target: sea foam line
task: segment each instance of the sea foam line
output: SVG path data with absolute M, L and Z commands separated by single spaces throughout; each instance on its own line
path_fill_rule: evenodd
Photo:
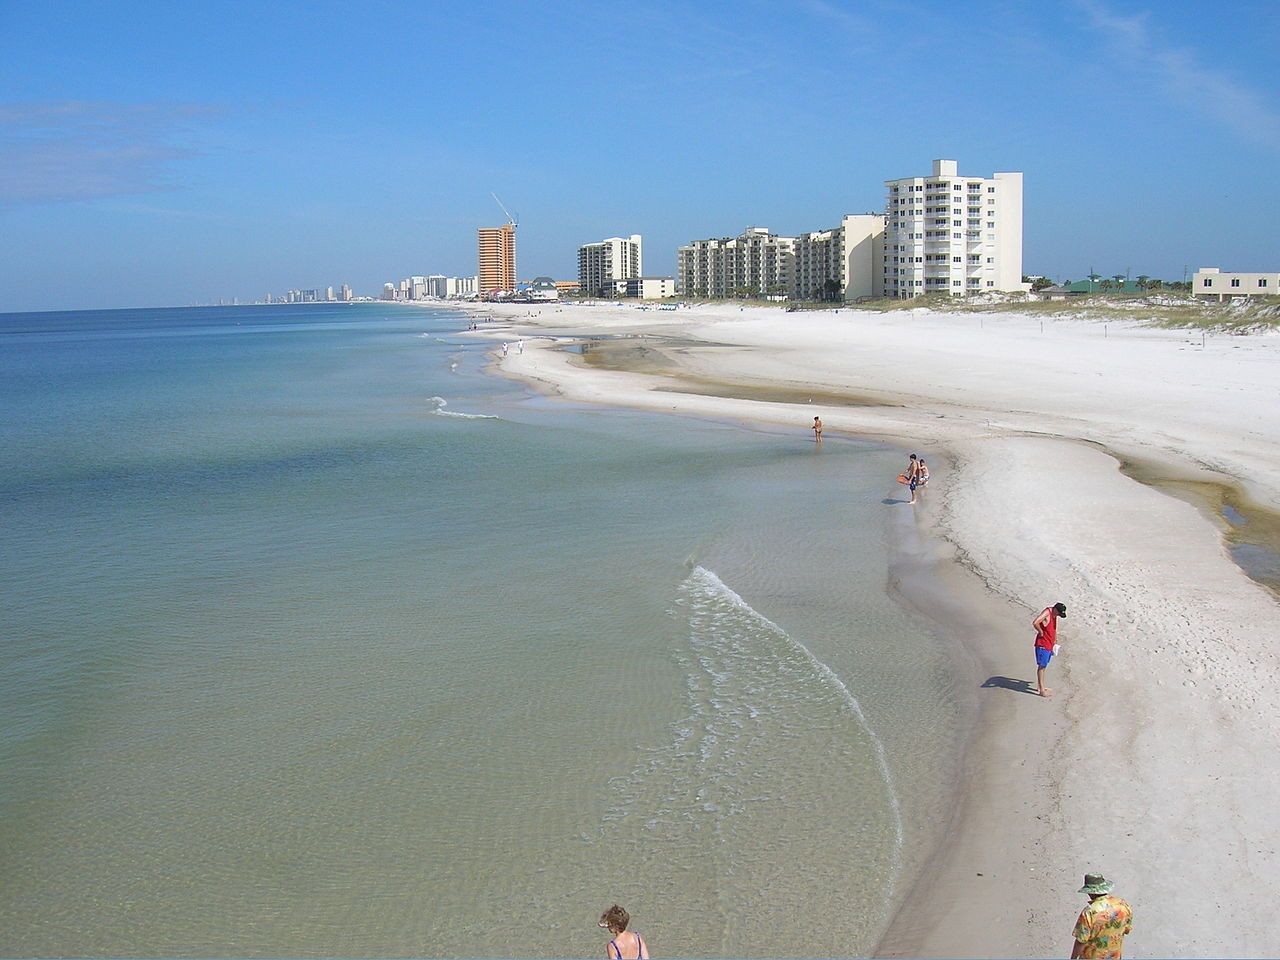
M 704 587 L 715 592 L 783 638 L 789 645 L 812 665 L 819 675 L 838 689 L 845 704 L 869 738 L 885 787 L 894 825 L 895 837 L 892 872 L 889 880 L 887 902 L 891 901 L 894 885 L 901 866 L 904 831 L 900 805 L 883 744 L 868 721 L 857 699 L 843 681 L 828 665 L 821 661 L 803 644 L 778 625 L 749 605 L 738 593 L 728 586 L 712 571 L 697 564 L 689 577 L 701 583 Z
M 432 396 L 426 401 L 433 406 L 432 413 L 442 416 L 464 419 L 499 419 L 499 417 L 492 415 L 475 414 L 445 410 L 447 402 L 444 398 L 437 396 Z

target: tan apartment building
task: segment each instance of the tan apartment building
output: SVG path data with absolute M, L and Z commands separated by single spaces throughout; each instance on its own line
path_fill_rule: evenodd
M 677 253 L 677 288 L 684 296 L 705 297 L 729 297 L 742 294 L 784 296 L 791 291 L 795 238 L 773 235 L 767 228 L 750 227 L 737 237 L 701 240 L 679 247 Z
M 513 290 L 516 286 L 516 225 L 509 223 L 497 228 L 478 228 L 478 286 L 480 295 L 502 291 Z
M 1280 296 L 1280 272 L 1224 272 L 1215 267 L 1202 267 L 1195 272 L 1192 282 L 1192 295 L 1198 298 L 1215 299 L 1222 302 L 1241 297 L 1266 296 Z
M 882 263 L 884 250 L 885 218 L 880 214 L 845 215 L 839 227 L 802 234 L 795 240 L 791 298 L 801 300 L 826 300 L 847 302 L 883 296 Z

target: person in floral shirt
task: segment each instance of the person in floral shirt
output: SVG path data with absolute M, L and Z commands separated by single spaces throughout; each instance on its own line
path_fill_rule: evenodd
M 1085 885 L 1077 892 L 1089 895 L 1090 901 L 1081 912 L 1073 932 L 1074 942 L 1071 957 L 1092 960 L 1096 958 L 1121 958 L 1124 937 L 1132 930 L 1132 909 L 1126 901 L 1111 894 L 1114 885 L 1102 875 L 1085 875 Z

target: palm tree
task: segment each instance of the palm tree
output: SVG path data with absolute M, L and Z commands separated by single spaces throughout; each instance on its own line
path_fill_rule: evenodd
M 1147 289 L 1150 282 L 1150 277 L 1146 275 L 1139 275 L 1137 278 L 1137 284 L 1140 289 Z

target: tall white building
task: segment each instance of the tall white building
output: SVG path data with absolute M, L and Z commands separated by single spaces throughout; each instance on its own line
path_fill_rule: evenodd
M 679 247 L 677 253 L 677 290 L 687 296 L 710 297 L 728 297 L 742 294 L 761 295 L 786 295 L 791 291 L 795 238 L 776 236 L 763 227 L 749 227 L 737 237 L 701 240 Z
M 468 277 L 450 277 L 446 279 L 444 297 L 449 298 L 466 298 L 476 296 L 478 291 L 478 277 L 473 275 Z
M 341 286 L 340 300 L 344 302 L 350 302 L 353 298 L 352 288 L 348 284 L 344 283 Z
M 802 234 L 795 240 L 792 279 L 790 294 L 793 299 L 852 301 L 883 296 L 882 267 L 884 249 L 885 217 L 879 214 L 845 215 L 839 227 Z
M 628 238 L 614 237 L 600 242 L 586 244 L 580 247 L 578 253 L 579 264 L 578 277 L 581 291 L 592 296 L 603 296 L 612 295 L 616 281 L 642 277 L 643 271 L 642 248 L 642 235 L 632 235 Z
M 882 285 L 886 296 L 902 298 L 938 292 L 962 296 L 994 291 L 1013 292 L 1029 290 L 1022 280 L 1022 172 L 995 173 L 992 178 L 960 177 L 955 160 L 934 160 L 931 175 L 886 181 L 886 226 L 882 264 Z

